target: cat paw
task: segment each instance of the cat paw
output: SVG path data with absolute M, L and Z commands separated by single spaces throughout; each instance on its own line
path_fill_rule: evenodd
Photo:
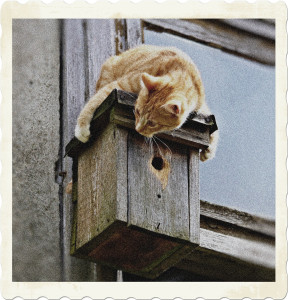
M 208 148 L 206 149 L 201 151 L 200 156 L 200 160 L 203 162 L 208 160 L 214 158 L 215 155 L 215 151 L 210 151 L 212 150 Z
M 85 143 L 89 140 L 90 134 L 89 125 L 85 126 L 81 126 L 81 128 L 77 123 L 75 130 L 75 137 L 82 142 Z

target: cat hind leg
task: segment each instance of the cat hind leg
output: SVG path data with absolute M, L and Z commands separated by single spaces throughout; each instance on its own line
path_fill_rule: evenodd
M 210 135 L 209 147 L 207 149 L 203 149 L 200 154 L 200 160 L 204 162 L 205 161 L 214 158 L 216 153 L 219 136 L 219 134 L 218 130 L 216 131 Z

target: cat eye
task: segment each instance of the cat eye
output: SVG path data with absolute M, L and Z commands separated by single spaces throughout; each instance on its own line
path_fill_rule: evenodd
M 150 120 L 148 120 L 147 123 L 148 126 L 151 127 L 155 127 L 157 124 L 154 122 Z

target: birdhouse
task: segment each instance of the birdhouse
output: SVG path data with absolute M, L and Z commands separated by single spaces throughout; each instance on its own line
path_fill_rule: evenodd
M 71 249 L 72 255 L 148 278 L 154 278 L 177 263 L 199 245 L 200 215 L 199 184 L 199 150 L 208 147 L 211 130 L 215 130 L 216 123 L 212 116 L 209 122 L 192 114 L 183 126 L 175 131 L 158 134 L 152 142 L 135 131 L 135 121 L 133 111 L 136 95 L 117 90 L 113 91 L 96 111 L 90 126 L 91 137 L 88 143 L 82 143 L 74 137 L 66 147 L 66 154 L 73 158 L 73 196 L 74 210 Z

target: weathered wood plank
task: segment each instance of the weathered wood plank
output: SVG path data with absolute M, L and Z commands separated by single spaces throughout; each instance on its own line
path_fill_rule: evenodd
M 205 201 L 201 201 L 200 208 L 201 212 L 201 216 L 203 216 L 214 219 L 220 221 L 226 222 L 228 224 L 261 233 L 268 236 L 275 237 L 275 221 L 263 218 L 256 216 L 243 212 L 230 208 L 214 204 L 209 203 Z
M 189 221 L 190 227 L 190 240 L 195 242 L 200 243 L 200 200 L 199 196 L 200 192 L 199 193 L 200 188 L 199 175 L 199 150 L 191 148 L 189 150 L 189 206 L 190 212 L 189 210 L 190 223 Z
M 252 264 L 230 256 L 211 250 L 199 247 L 187 258 L 182 260 L 176 267 L 182 270 L 186 270 L 190 273 L 207 278 L 207 281 L 239 282 L 260 282 L 275 281 L 275 271 L 273 268 L 269 268 Z
M 65 123 L 64 125 L 65 131 L 64 142 L 69 141 L 74 135 L 74 131 L 76 124 L 77 118 L 81 110 L 85 103 L 85 70 L 86 66 L 85 61 L 84 33 L 82 20 L 65 20 L 63 23 L 63 90 L 62 90 L 64 105 L 64 112 L 63 119 Z
M 127 205 L 128 193 L 128 176 L 127 171 L 128 171 L 127 167 L 128 163 L 128 131 L 122 128 L 117 127 L 117 130 L 115 130 L 115 143 L 117 146 L 117 150 L 116 154 L 117 156 L 116 160 L 117 166 L 116 172 L 117 180 L 116 178 L 117 184 L 117 202 L 116 215 L 116 219 L 127 223 L 128 209 Z
M 82 20 L 64 20 L 62 23 L 62 32 L 63 36 L 62 45 L 62 110 L 63 129 L 62 127 L 63 148 L 73 136 L 77 118 L 85 102 L 85 66 L 85 56 L 84 33 Z M 75 208 L 75 204 L 72 203 L 70 195 L 64 194 L 64 234 L 63 238 L 64 248 L 64 276 L 66 281 L 84 281 L 82 280 L 92 281 L 96 281 L 95 268 L 95 264 L 85 261 L 80 260 L 70 256 L 70 240 L 73 223 L 72 219 Z M 67 174 L 64 184 L 67 184 L 72 177 L 72 159 L 66 156 L 63 160 L 63 169 Z
M 143 27 L 142 21 L 139 19 L 126 19 L 126 23 L 127 39 L 127 49 L 133 48 L 143 43 L 143 30 L 142 25 Z
M 86 28 L 86 47 L 87 51 L 86 64 L 86 95 L 87 99 L 94 95 L 95 91 L 96 83 L 100 75 L 101 68 L 106 59 L 116 54 L 116 45 L 114 37 L 116 32 L 115 28 L 115 24 L 113 19 L 87 19 L 84 24 L 86 25 L 85 30 Z M 109 272 L 102 266 L 97 266 L 97 281 L 109 281 L 112 279 L 109 275 L 111 272 L 114 273 L 114 277 L 115 279 L 116 270 Z
M 243 261 L 249 262 L 257 265 L 262 266 L 269 268 L 275 268 L 275 249 L 273 245 L 263 242 L 255 240 L 248 240 L 234 237 L 227 235 L 222 234 L 205 229 L 200 228 L 200 247 L 207 249 L 212 250 L 219 253 L 228 255 L 231 257 L 237 258 Z
M 253 34 L 261 36 L 272 40 L 275 41 L 275 21 L 274 23 L 266 22 L 265 20 L 253 19 L 220 19 L 219 21 L 235 28 L 249 32 Z
M 273 235 L 269 235 L 269 231 L 273 228 L 273 222 L 244 213 L 239 212 L 228 208 L 222 207 L 204 202 L 205 210 L 201 210 L 200 246 L 176 266 L 180 268 L 184 269 L 196 274 L 203 275 L 207 274 L 207 269 L 213 280 L 233 281 L 271 281 L 275 280 L 275 239 Z M 262 219 L 264 230 L 259 227 L 258 219 Z M 227 214 L 224 218 L 223 209 Z M 248 226 L 244 226 L 247 219 Z M 206 212 L 210 210 L 212 214 Z M 256 221 L 256 226 L 252 221 Z M 201 201 L 201 206 L 203 205 L 203 201 Z M 242 218 L 241 222 L 238 221 Z
M 231 29 L 231 27 L 223 26 L 222 24 L 212 23 L 202 20 L 157 19 L 143 19 L 146 23 L 158 26 L 164 31 L 173 32 L 181 36 L 206 43 L 221 49 L 254 59 L 254 60 L 268 64 L 273 65 L 275 64 L 275 46 L 274 42 L 260 37 L 248 35 L 236 30 Z
M 114 21 L 115 29 L 115 33 L 114 37 L 115 41 L 115 45 L 116 53 L 117 55 L 127 50 L 126 28 L 126 20 L 124 19 L 115 19 Z
M 116 52 L 114 38 L 115 30 L 114 19 L 85 19 L 86 29 L 86 41 L 85 39 L 87 49 L 86 72 L 87 89 L 88 97 L 94 96 L 95 92 L 96 83 L 100 75 L 101 67 L 106 60 L 111 56 L 115 55 Z
M 167 237 L 156 233 L 152 234 L 146 230 L 140 229 L 132 226 L 127 227 L 127 223 L 116 221 L 105 230 L 77 251 L 76 256 L 100 263 L 103 267 L 107 266 L 114 269 L 120 266 L 124 270 L 148 278 L 155 278 L 170 267 L 178 263 L 182 258 L 187 256 L 193 249 L 196 245 L 189 244 L 184 241 Z
M 187 156 L 187 148 L 182 146 L 173 145 L 169 143 L 169 149 L 159 141 L 150 147 L 145 141 L 144 138 L 131 132 L 128 139 L 128 187 L 129 211 L 128 220 L 129 224 L 170 236 L 190 240 L 189 229 L 188 169 Z
M 116 215 L 116 199 L 117 195 L 116 182 L 116 169 L 117 165 L 114 132 L 115 127 L 111 124 L 100 134 L 94 144 L 85 151 L 85 153 L 80 156 L 78 162 L 78 196 L 77 203 L 78 207 L 77 218 L 77 248 L 81 247 L 95 236 L 103 231 L 108 226 L 114 222 Z

